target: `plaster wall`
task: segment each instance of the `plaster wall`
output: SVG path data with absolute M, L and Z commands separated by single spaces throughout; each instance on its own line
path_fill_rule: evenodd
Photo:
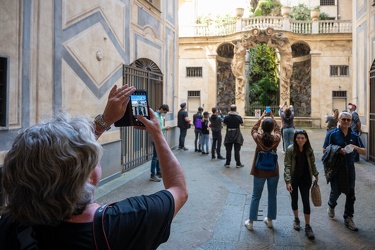
M 207 111 L 211 112 L 212 107 L 216 106 L 216 57 L 210 49 L 204 45 L 200 46 L 194 46 L 184 45 L 179 47 L 180 54 L 179 67 L 179 103 L 188 101 L 188 91 L 193 91 L 197 90 L 200 91 L 200 105 Z M 186 77 L 186 67 L 202 67 L 202 77 Z M 187 110 L 190 117 L 198 111 L 196 110 L 189 109 L 189 105 L 187 105 Z
M 54 113 L 65 111 L 75 115 L 86 115 L 92 118 L 103 111 L 111 88 L 115 85 L 122 86 L 122 65 L 131 63 L 140 58 L 147 58 L 156 63 L 164 76 L 164 103 L 168 103 L 172 108 L 171 113 L 167 118 L 167 125 L 174 126 L 176 122 L 174 114 L 177 100 L 178 67 L 177 52 L 178 47 L 177 24 L 177 4 L 173 1 L 163 1 L 158 10 L 145 1 L 112 0 L 108 1 L 97 0 L 89 1 L 60 0 L 52 1 L 16 1 L 6 0 L 0 2 L 0 28 L 2 32 L 0 39 L 0 56 L 9 58 L 8 81 L 8 126 L 0 128 L 0 167 L 5 153 L 9 149 L 18 130 L 50 118 Z M 103 161 L 108 169 L 102 171 L 107 177 L 121 171 L 121 151 L 112 149 L 120 146 L 120 129 L 112 126 L 111 130 L 103 134 L 99 141 L 104 146 L 104 150 L 111 150 L 111 153 L 104 154 Z M 168 141 L 171 147 L 175 146 L 178 139 L 174 128 L 168 133 Z

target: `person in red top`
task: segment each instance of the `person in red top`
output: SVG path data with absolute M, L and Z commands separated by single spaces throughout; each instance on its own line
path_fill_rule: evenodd
M 277 205 L 276 200 L 278 180 L 279 180 L 279 167 L 277 162 L 275 170 L 271 171 L 258 169 L 255 165 L 257 154 L 261 151 L 276 151 L 281 139 L 280 128 L 274 118 L 272 111 L 270 113 L 270 117 L 266 117 L 266 111 L 264 111 L 262 115 L 253 127 L 251 133 L 254 140 L 257 146 L 255 152 L 252 166 L 250 174 L 254 176 L 253 181 L 253 192 L 250 207 L 249 219 L 245 221 L 246 228 L 251 231 L 253 230 L 253 222 L 257 220 L 258 214 L 259 203 L 265 183 L 267 180 L 268 198 L 268 207 L 267 216 L 263 220 L 269 228 L 273 228 L 272 221 L 276 219 Z M 263 133 L 258 132 L 260 126 L 262 129 Z

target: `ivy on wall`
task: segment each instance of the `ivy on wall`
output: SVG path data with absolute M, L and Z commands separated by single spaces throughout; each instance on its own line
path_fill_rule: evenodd
M 278 93 L 278 68 L 275 48 L 271 48 L 265 44 L 259 44 L 256 48 L 250 49 L 248 53 L 250 53 L 249 58 L 249 73 L 248 77 L 249 87 L 249 99 L 250 105 L 277 105 Z

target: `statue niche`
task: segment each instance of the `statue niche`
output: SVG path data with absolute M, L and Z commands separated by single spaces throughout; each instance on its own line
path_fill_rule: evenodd
M 267 43 L 268 46 L 277 48 L 280 55 L 280 99 L 283 104 L 286 100 L 289 104 L 290 94 L 289 88 L 290 84 L 290 80 L 293 71 L 292 50 L 288 38 L 283 35 L 283 33 L 274 33 L 274 29 L 270 27 L 266 28 L 268 29 L 262 30 L 255 28 L 251 30 L 241 38 L 233 41 L 234 47 L 234 54 L 231 66 L 233 74 L 236 78 L 236 91 L 235 95 L 236 101 L 243 102 L 245 95 L 244 91 L 245 81 L 245 58 L 246 50 L 250 48 L 255 48 L 260 43 Z

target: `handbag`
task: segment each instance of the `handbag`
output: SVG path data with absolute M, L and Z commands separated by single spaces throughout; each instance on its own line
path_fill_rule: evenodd
M 314 206 L 318 207 L 322 205 L 321 195 L 319 185 L 318 185 L 316 180 L 315 179 L 311 188 L 311 199 Z
M 261 170 L 273 171 L 276 169 L 278 156 L 276 153 L 271 150 L 272 151 L 259 151 L 257 155 L 255 166 L 257 168 Z

